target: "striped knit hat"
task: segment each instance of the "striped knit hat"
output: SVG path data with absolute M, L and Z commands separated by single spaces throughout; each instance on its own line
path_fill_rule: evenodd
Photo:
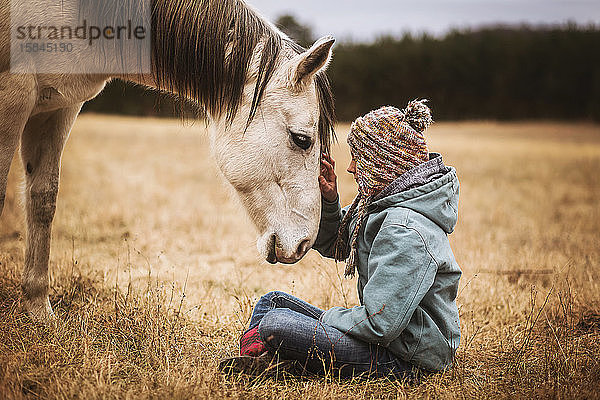
M 356 198 L 341 223 L 335 249 L 335 258 L 342 262 L 347 251 L 343 238 L 353 214 L 358 210 L 358 221 L 352 233 L 350 241 L 350 252 L 345 272 L 345 276 L 354 276 L 357 259 L 357 241 L 364 214 L 373 197 L 404 173 L 416 166 L 429 160 L 429 155 L 424 133 L 432 122 L 431 111 L 425 104 L 427 100 L 414 100 L 403 110 L 387 106 L 371 112 L 365 116 L 357 119 L 352 125 L 348 140 L 352 155 L 356 163 L 356 170 L 359 192 Z

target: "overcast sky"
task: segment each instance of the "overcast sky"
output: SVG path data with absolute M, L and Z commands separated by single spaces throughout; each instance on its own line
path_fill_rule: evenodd
M 398 0 L 245 0 L 273 22 L 279 16 L 286 13 L 296 16 L 299 21 L 312 27 L 317 35 L 332 34 L 341 39 L 370 40 L 384 33 L 399 34 L 408 30 L 414 33 L 427 32 L 435 34 L 442 34 L 452 28 L 471 27 L 497 23 L 510 24 L 528 23 L 533 24 L 553 24 L 573 21 L 581 24 L 600 23 L 600 0 L 416 0 L 410 1 Z

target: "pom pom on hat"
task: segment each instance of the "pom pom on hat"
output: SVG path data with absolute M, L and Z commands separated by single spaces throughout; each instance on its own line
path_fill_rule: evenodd
M 414 100 L 409 103 L 406 108 L 402 111 L 404 115 L 404 121 L 410 125 L 413 129 L 419 133 L 423 133 L 433 122 L 431 111 L 425 103 L 429 100 L 423 99 L 421 100 Z

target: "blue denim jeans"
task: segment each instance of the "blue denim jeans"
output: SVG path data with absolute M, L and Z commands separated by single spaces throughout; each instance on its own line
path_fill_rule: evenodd
M 274 291 L 263 296 L 256 304 L 251 318 L 249 330 L 257 326 L 261 338 L 270 352 L 277 352 L 281 358 L 299 361 L 306 371 L 315 374 L 330 372 L 342 378 L 357 376 L 373 378 L 384 377 L 413 380 L 416 376 L 416 367 L 398 358 L 385 348 L 377 345 L 364 342 L 320 322 L 319 318 L 324 311 L 291 295 L 282 292 Z

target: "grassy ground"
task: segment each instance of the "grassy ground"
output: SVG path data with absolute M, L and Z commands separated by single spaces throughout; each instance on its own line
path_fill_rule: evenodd
M 365 382 L 338 381 L 332 377 L 311 380 L 226 378 L 215 371 L 218 359 L 236 354 L 238 336 L 246 323 L 255 299 L 273 288 L 288 291 L 321 307 L 356 303 L 355 282 L 341 279 L 343 267 L 312 253 L 295 266 L 271 266 L 258 259 L 253 228 L 208 157 L 207 138 L 202 124 L 183 127 L 179 121 L 125 119 L 85 115 L 78 120 L 63 159 L 61 188 L 54 228 L 51 261 L 51 300 L 61 322 L 52 330 L 32 324 L 20 310 L 19 276 L 23 263 L 24 231 L 17 193 L 19 166 L 15 161 L 7 201 L 0 223 L 0 398 L 295 398 L 404 398 L 412 396 L 442 398 L 597 398 L 600 381 L 600 132 L 598 125 L 461 123 L 433 125 L 429 135 L 432 150 L 443 152 L 446 163 L 457 167 L 461 181 L 460 221 L 451 239 L 457 260 L 464 271 L 458 302 L 461 311 L 462 339 L 455 369 L 412 386 L 384 380 Z M 349 203 L 356 191 L 351 177 L 343 172 L 349 156 L 343 139 L 335 149 L 343 201 Z M 348 126 L 339 126 L 338 135 L 344 139 Z

